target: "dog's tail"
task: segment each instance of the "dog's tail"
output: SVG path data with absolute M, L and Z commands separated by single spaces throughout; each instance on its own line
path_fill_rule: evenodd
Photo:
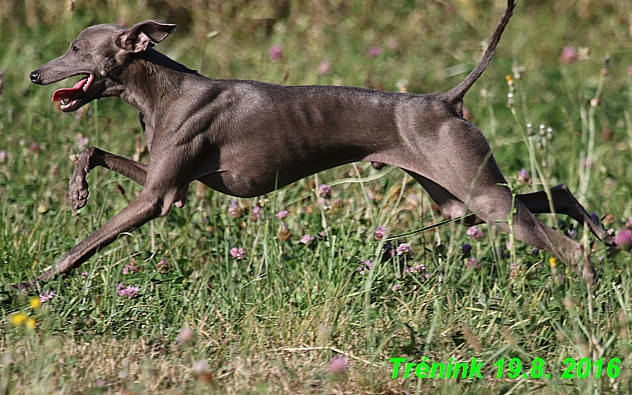
M 501 36 L 511 17 L 515 6 L 515 0 L 508 0 L 506 9 L 490 39 L 486 49 L 481 59 L 477 65 L 464 80 L 455 87 L 444 93 L 444 96 L 447 101 L 460 107 L 458 103 L 461 103 L 465 94 L 483 73 L 490 63 L 495 53 L 496 48 L 500 40 Z

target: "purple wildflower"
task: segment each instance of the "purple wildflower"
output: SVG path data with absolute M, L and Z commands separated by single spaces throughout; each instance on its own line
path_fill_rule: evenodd
M 39 299 L 41 303 L 44 303 L 52 299 L 55 295 L 55 293 L 54 292 L 50 290 L 47 290 L 40 294 Z
M 401 290 L 401 284 L 394 284 L 391 289 L 392 289 L 393 292 L 397 292 L 400 288 Z
M 89 272 L 85 271 L 84 270 L 81 274 L 81 277 L 84 278 L 88 277 L 89 276 Z
M 246 253 L 244 249 L 240 247 L 239 248 L 235 247 L 234 247 L 230 249 L 230 255 L 234 258 L 238 260 L 241 260 L 245 258 L 246 257 Z
M 344 357 L 340 356 L 336 356 L 329 362 L 328 372 L 333 375 L 338 375 L 346 373 L 349 367 L 349 363 L 348 362 Z
M 290 213 L 286 210 L 283 210 L 274 215 L 277 217 L 275 218 L 281 219 L 286 218 L 289 214 Z
M 137 269 L 135 265 L 131 263 L 129 263 L 125 265 L 122 270 L 122 273 L 126 275 L 128 274 L 132 274 L 137 272 Z
M 189 343 L 191 343 L 195 338 L 195 333 L 192 329 L 187 326 L 183 326 L 180 331 L 176 339 L 178 343 L 178 344 L 183 345 Z
M 424 264 L 420 264 L 416 262 L 415 262 L 412 264 L 414 265 L 409 268 L 404 269 L 404 273 L 408 274 L 419 273 L 425 271 L 426 268 Z
M 386 233 L 386 227 L 382 226 L 378 226 L 375 231 L 375 237 L 377 240 L 381 240 L 384 236 Z
M 632 244 L 632 231 L 628 229 L 623 229 L 617 234 L 615 238 L 615 245 L 623 249 L 629 249 Z
M 130 299 L 136 298 L 138 295 L 139 287 L 137 286 L 125 286 L 124 284 L 120 283 L 119 283 L 117 287 L 117 295 L 122 297 L 126 297 Z
M 518 185 L 525 185 L 529 183 L 530 183 L 531 179 L 529 172 L 525 169 L 523 168 L 518 172 L 517 181 Z
M 89 142 L 89 138 L 83 135 L 79 134 L 78 136 L 77 134 L 76 140 L 78 147 L 81 148 L 85 147 Z
M 473 248 L 471 244 L 467 243 L 464 243 L 461 247 L 461 251 L 465 254 L 469 254 Z
M 229 205 L 228 211 L 229 213 L 232 218 L 236 218 L 240 217 L 243 213 L 243 209 L 239 206 L 239 204 L 237 200 L 232 200 Z
M 29 147 L 29 151 L 33 152 L 31 153 L 36 153 L 41 151 L 41 148 L 38 143 L 34 142 L 32 142 Z
M 326 60 L 323 60 L 320 64 L 317 71 L 318 75 L 324 75 L 328 73 L 330 69 L 330 62 Z
M 466 268 L 470 269 L 468 268 L 474 267 L 477 269 L 479 269 L 482 265 L 480 261 L 474 257 L 471 257 L 466 263 Z
M 520 265 L 513 263 L 515 262 L 510 262 L 510 277 L 512 278 L 516 277 L 519 273 L 521 269 Z
M 396 251 L 398 256 L 404 255 L 408 255 L 412 253 L 412 249 L 409 244 L 403 243 L 397 247 Z
M 0 150 L 0 163 L 5 163 L 8 157 L 8 156 L 5 150 Z
M 359 273 L 363 275 L 369 272 L 373 264 L 370 260 L 364 260 L 360 265 L 358 269 Z
M 471 226 L 466 232 L 466 235 L 470 237 L 474 240 L 481 238 L 482 238 L 486 235 L 475 226 Z
M 269 50 L 269 56 L 270 60 L 275 62 L 281 60 L 283 56 L 282 52 L 282 48 L 280 44 L 276 44 L 272 46 L 271 46 Z
M 208 369 L 208 362 L 205 360 L 199 360 L 194 363 L 192 367 L 192 371 L 197 374 L 201 375 L 206 373 Z
M 378 56 L 382 53 L 382 48 L 378 46 L 372 46 L 374 47 L 370 47 L 368 51 L 368 56 L 372 58 L 376 58 Z
M 305 234 L 300 240 L 300 242 L 306 245 L 311 243 L 314 239 L 314 237 L 309 234 Z
M 567 47 L 564 47 L 560 55 L 559 59 L 560 63 L 568 65 L 576 62 L 578 58 L 578 55 L 577 51 L 574 47 L 570 46 L 565 46 Z
M 251 212 L 251 219 L 254 221 L 256 221 L 260 219 L 261 213 L 261 207 L 257 205 L 258 206 L 253 207 L 252 211 Z
M 326 198 L 330 198 L 332 193 L 332 190 L 330 186 L 326 184 L 321 184 L 319 187 L 321 197 Z

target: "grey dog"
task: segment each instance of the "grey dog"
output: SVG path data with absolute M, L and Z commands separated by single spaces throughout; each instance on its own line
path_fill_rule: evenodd
M 551 189 L 552 205 L 544 192 L 513 196 L 491 153 L 489 145 L 480 131 L 463 118 L 463 97 L 491 62 L 502 33 L 513 12 L 514 1 L 510 0 L 480 62 L 462 82 L 447 92 L 423 95 L 387 92 L 350 87 L 322 86 L 283 86 L 254 81 L 209 79 L 161 54 L 152 47 L 176 30 L 176 25 L 153 20 L 144 21 L 127 28 L 113 24 L 96 25 L 86 29 L 73 41 L 65 54 L 29 74 L 32 82 L 44 85 L 81 75 L 74 87 L 55 91 L 52 100 L 61 102 L 62 112 L 74 111 L 94 99 L 116 95 L 137 109 L 150 152 L 148 163 L 142 164 L 90 146 L 82 152 L 70 181 L 69 194 L 75 208 L 84 207 L 88 196 L 87 173 L 98 165 L 126 176 L 143 186 L 142 191 L 128 206 L 101 227 L 63 255 L 58 262 L 34 280 L 16 286 L 26 289 L 76 268 L 119 236 L 169 212 L 172 206 L 183 207 L 191 181 L 197 180 L 217 191 L 239 197 L 259 196 L 323 170 L 358 160 L 393 165 L 403 169 L 423 186 L 447 218 L 466 216 L 466 225 L 485 222 L 514 233 L 516 238 L 541 249 L 545 249 L 574 267 L 589 283 L 595 279 L 594 269 L 582 245 L 540 222 L 533 214 L 552 211 L 568 215 L 591 229 L 595 236 L 607 244 L 612 244 L 612 235 L 587 213 L 564 185 Z M 507 219 L 513 218 L 511 230 Z

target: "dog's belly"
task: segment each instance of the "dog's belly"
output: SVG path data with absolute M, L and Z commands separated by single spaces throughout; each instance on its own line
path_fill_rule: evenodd
M 327 169 L 344 164 L 362 160 L 366 155 L 356 150 L 336 150 L 323 155 L 305 156 L 298 158 L 291 158 L 284 156 L 280 152 L 275 156 L 264 158 L 252 158 L 248 160 L 223 162 L 219 171 L 202 177 L 198 180 L 213 189 L 232 196 L 248 198 L 262 195 L 281 188 L 301 179 Z

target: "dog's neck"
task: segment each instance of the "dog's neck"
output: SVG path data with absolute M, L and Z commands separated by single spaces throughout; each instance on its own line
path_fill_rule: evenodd
M 135 107 L 148 118 L 154 118 L 154 112 L 162 111 L 167 103 L 173 103 L 174 97 L 181 94 L 182 84 L 186 74 L 200 75 L 195 71 L 188 68 L 152 48 L 137 54 L 129 54 L 128 64 L 120 79 L 120 86 L 124 87 L 118 96 L 123 100 Z

